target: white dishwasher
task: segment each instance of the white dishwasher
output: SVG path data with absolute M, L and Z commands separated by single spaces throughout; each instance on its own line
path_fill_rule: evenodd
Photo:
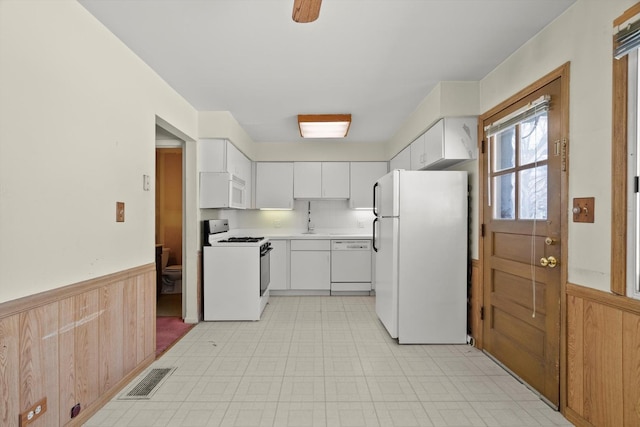
M 371 290 L 372 265 L 371 240 L 331 240 L 331 294 L 350 293 L 364 293 L 368 294 Z

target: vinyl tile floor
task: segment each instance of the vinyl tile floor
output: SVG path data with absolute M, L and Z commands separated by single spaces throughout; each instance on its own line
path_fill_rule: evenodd
M 176 367 L 147 400 L 123 400 L 116 396 L 89 420 L 85 426 L 216 426 L 250 427 L 363 426 L 399 427 L 419 426 L 572 426 L 563 416 L 549 407 L 528 389 L 481 352 L 468 345 L 399 345 L 390 337 L 375 315 L 374 297 L 348 296 L 306 297 L 271 297 L 260 322 L 201 322 L 130 384 L 135 385 L 153 368 Z

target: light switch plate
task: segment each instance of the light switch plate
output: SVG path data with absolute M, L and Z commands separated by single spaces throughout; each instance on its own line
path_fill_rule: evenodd
M 116 222 L 124 222 L 125 220 L 125 206 L 124 202 L 116 202 Z
M 595 197 L 588 197 L 586 198 L 573 198 L 573 206 L 572 210 L 573 214 L 573 222 L 594 223 L 595 215 Z

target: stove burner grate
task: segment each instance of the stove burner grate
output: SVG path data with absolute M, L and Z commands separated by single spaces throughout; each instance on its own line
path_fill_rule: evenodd
M 251 243 L 255 243 L 260 241 L 264 239 L 264 237 L 230 237 L 230 238 L 223 240 L 218 241 L 221 243 L 240 243 L 244 242 Z

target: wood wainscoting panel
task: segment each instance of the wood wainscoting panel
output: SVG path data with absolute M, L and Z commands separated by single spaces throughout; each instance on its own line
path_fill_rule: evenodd
M 564 415 L 578 426 L 586 425 L 599 427 L 616 426 L 635 427 L 640 426 L 640 302 L 606 292 L 568 284 L 567 289 L 567 402 Z
M 570 295 L 567 299 L 567 382 L 572 385 L 567 392 L 567 406 L 571 408 L 578 413 L 583 414 L 584 392 L 584 336 L 583 299 Z
M 20 328 L 19 335 L 20 361 L 19 365 L 20 385 L 20 414 L 45 397 L 47 401 L 47 410 L 38 420 L 41 426 L 53 426 L 59 424 L 59 355 L 58 351 L 59 327 L 58 321 L 59 309 L 59 303 L 55 302 L 28 311 L 20 314 Z
M 155 357 L 156 347 L 156 294 L 157 290 L 155 278 L 155 275 L 150 272 L 145 277 L 145 292 L 144 294 L 145 310 L 145 360 L 149 357 Z
M 99 305 L 101 312 L 99 324 L 99 345 L 100 367 L 100 394 L 103 394 L 116 384 L 123 376 L 124 372 L 123 351 L 123 299 L 124 281 L 119 281 L 107 286 L 103 287 L 99 295 Z
M 622 426 L 623 399 L 622 390 L 622 312 L 588 300 L 584 304 L 584 387 L 590 393 L 585 393 L 584 406 L 584 414 L 588 421 L 597 426 Z
M 18 427 L 20 414 L 36 402 L 47 397 L 47 410 L 32 426 L 80 426 L 123 387 L 144 369 L 152 363 L 155 357 L 155 264 L 148 264 L 116 273 L 0 304 L 0 426 Z M 82 409 L 78 417 L 70 419 L 71 408 L 79 402 Z
M 156 345 L 155 337 L 156 301 L 156 287 L 155 276 L 150 273 L 136 277 L 136 283 L 135 281 L 137 297 L 137 320 L 138 318 L 137 337 L 137 364 L 141 363 L 151 355 L 155 355 Z
M 70 416 L 68 411 L 76 402 L 76 387 L 75 348 L 76 322 L 75 299 L 73 296 L 59 301 L 59 375 L 60 396 L 59 401 L 59 414 L 60 420 L 59 425 L 64 425 L 68 420 Z
M 80 403 L 84 411 L 100 396 L 100 377 L 99 338 L 99 318 L 101 314 L 99 306 L 99 289 L 94 289 L 75 296 L 75 349 L 76 387 L 75 391 L 76 403 Z
M 137 365 L 137 352 L 138 322 L 137 285 L 135 277 L 127 280 L 123 284 L 123 310 L 122 314 L 123 320 L 123 344 L 122 348 L 123 354 L 123 373 L 131 371 Z
M 623 313 L 623 360 L 622 360 L 624 384 L 624 391 L 623 393 L 625 401 L 624 408 L 624 426 L 640 426 L 640 316 L 628 313 Z
M 17 427 L 19 418 L 20 408 L 20 401 L 19 372 L 16 368 L 19 364 L 19 315 L 15 315 L 0 319 L 0 426 Z

